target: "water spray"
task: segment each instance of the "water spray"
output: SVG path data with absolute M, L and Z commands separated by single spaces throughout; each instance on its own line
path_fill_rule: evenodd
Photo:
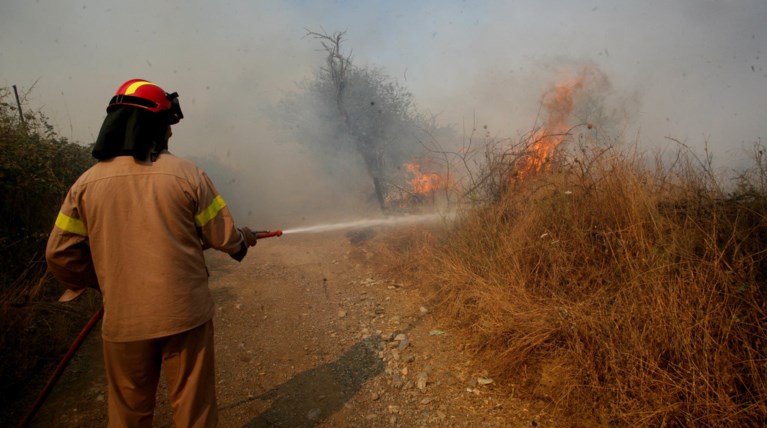
M 413 224 L 431 222 L 452 217 L 454 213 L 449 214 L 429 214 L 382 218 L 364 219 L 335 223 L 331 223 L 280 230 L 268 231 L 255 231 L 257 240 L 291 234 L 308 233 L 320 233 L 345 230 L 357 229 L 378 226 L 389 226 Z
M 319 233 L 342 230 L 363 228 L 377 226 L 389 226 L 411 224 L 422 223 L 432 221 L 436 221 L 446 217 L 439 214 L 425 214 L 423 215 L 418 215 L 397 217 L 393 217 L 377 219 L 364 219 L 346 222 L 325 224 L 296 228 L 282 230 L 281 234 L 315 233 Z

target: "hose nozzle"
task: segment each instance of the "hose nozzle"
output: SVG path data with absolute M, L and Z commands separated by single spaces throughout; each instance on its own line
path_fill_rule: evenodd
M 282 236 L 283 232 L 282 230 L 276 230 L 274 231 L 256 231 L 256 240 L 261 239 L 278 236 L 276 237 Z

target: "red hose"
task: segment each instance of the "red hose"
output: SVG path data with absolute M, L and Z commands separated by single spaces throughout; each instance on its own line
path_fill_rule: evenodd
M 84 341 L 88 334 L 102 317 L 104 313 L 103 305 L 91 318 L 72 344 L 69 349 L 52 374 L 47 383 L 30 408 L 27 413 L 18 425 L 18 428 L 22 428 L 27 427 L 58 380 L 69 362 Z

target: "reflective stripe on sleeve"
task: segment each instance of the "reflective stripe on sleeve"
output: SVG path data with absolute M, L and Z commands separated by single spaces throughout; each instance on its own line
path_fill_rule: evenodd
M 220 195 L 217 195 L 214 199 L 212 203 L 201 213 L 195 217 L 195 221 L 198 227 L 202 227 L 215 217 L 225 206 L 226 208 L 226 203 Z
M 72 233 L 83 236 L 88 236 L 84 223 L 80 220 L 66 215 L 61 212 L 60 211 L 55 222 L 55 225 L 64 231 Z

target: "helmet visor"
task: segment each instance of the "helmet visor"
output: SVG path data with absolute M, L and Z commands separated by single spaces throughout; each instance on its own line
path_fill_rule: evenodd
M 169 94 L 167 92 L 166 95 L 171 104 L 167 112 L 169 116 L 169 121 L 171 125 L 176 124 L 184 117 L 181 110 L 177 91 Z

